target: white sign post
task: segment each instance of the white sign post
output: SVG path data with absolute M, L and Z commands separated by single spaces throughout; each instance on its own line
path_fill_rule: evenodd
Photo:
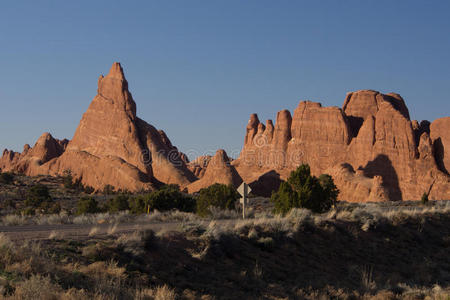
M 246 206 L 248 203 L 248 199 L 247 197 L 250 192 L 251 192 L 251 187 L 250 189 L 249 185 L 244 182 L 239 186 L 239 187 L 237 190 L 242 197 L 240 198 L 240 202 L 242 205 L 242 206 L 243 219 L 245 219 L 245 212 Z

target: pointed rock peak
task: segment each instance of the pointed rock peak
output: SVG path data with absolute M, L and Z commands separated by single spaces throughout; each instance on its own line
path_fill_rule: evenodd
M 215 155 L 214 155 L 213 159 L 217 161 L 228 162 L 229 162 L 229 158 L 226 153 L 225 150 L 221 149 L 217 150 Z
M 98 95 L 108 100 L 108 102 L 114 105 L 121 110 L 125 110 L 131 112 L 131 117 L 134 119 L 136 116 L 136 105 L 128 89 L 128 83 L 125 78 L 121 64 L 116 62 L 112 66 L 109 73 L 104 77 L 100 76 L 98 80 Z
M 108 78 L 112 78 L 116 79 L 125 80 L 125 78 L 122 66 L 121 65 L 119 62 L 114 62 L 107 76 Z
M 281 125 L 289 124 L 289 128 L 292 120 L 292 117 L 290 111 L 285 109 L 286 110 L 282 110 L 277 113 L 276 125 L 278 128 L 280 124 Z
M 208 169 L 222 169 L 230 166 L 230 160 L 228 156 L 225 151 L 226 150 L 220 149 L 218 150 L 217 150 L 214 156 L 213 156 L 208 164 Z
M 159 133 L 164 144 L 171 148 L 173 148 L 173 146 L 171 142 L 166 133 L 162 130 L 158 130 L 158 134 Z
M 250 118 L 248 122 L 247 128 L 257 128 L 258 124 L 260 123 L 259 120 L 258 115 L 255 113 L 254 113 L 250 115 Z
M 258 125 L 258 129 L 257 133 L 260 134 L 262 134 L 265 130 L 266 128 L 264 124 L 263 123 L 259 123 Z
M 271 119 L 267 119 L 269 120 L 266 120 L 266 128 L 273 128 L 274 127 L 273 122 Z
M 36 143 L 36 145 L 43 145 L 47 143 L 49 141 L 55 141 L 55 140 L 51 134 L 47 132 L 44 132 L 39 138 Z

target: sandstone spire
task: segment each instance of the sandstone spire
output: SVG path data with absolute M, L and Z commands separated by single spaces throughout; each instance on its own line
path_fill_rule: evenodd
M 48 134 L 44 134 L 32 149 L 25 149 L 23 154 L 12 154 L 7 151 L 0 161 L 2 166 L 6 165 L 9 160 L 12 169 L 29 174 L 62 174 L 67 170 L 71 170 L 75 179 L 80 179 L 83 184 L 101 189 L 106 185 L 112 185 L 118 189 L 135 191 L 140 190 L 152 189 L 155 184 L 172 183 L 184 186 L 195 180 L 195 176 L 188 170 L 180 152 L 174 147 L 165 133 L 158 130 L 136 116 L 136 105 L 131 94 L 128 89 L 128 84 L 120 63 L 114 63 L 106 76 L 99 76 L 97 93 L 82 118 L 72 140 L 67 145 L 67 140 L 59 141 L 54 139 Z

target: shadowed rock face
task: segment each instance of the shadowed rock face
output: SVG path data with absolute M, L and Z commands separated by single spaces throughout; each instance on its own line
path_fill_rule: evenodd
M 158 130 L 136 116 L 136 105 L 128 88 L 128 84 L 120 64 L 114 62 L 107 76 L 99 76 L 97 93 L 81 120 L 72 140 L 68 142 L 55 140 L 48 134 L 44 134 L 32 149 L 25 147 L 22 155 L 5 151 L 0 161 L 2 169 L 8 169 L 32 175 L 43 174 L 62 174 L 70 169 L 75 179 L 80 179 L 83 184 L 101 189 L 106 185 L 111 185 L 119 189 L 134 191 L 152 189 L 155 184 L 165 183 L 185 186 L 197 178 L 187 168 L 182 154 L 173 146 L 165 133 Z
M 450 183 L 448 173 L 450 166 L 449 153 L 450 145 L 448 132 L 450 132 L 450 118 L 439 119 L 431 124 L 427 121 L 411 121 L 408 110 L 402 97 L 396 93 L 384 94 L 368 89 L 347 94 L 342 110 L 336 107 L 322 107 L 320 103 L 302 100 L 294 113 L 291 121 L 289 111 L 283 111 L 283 118 L 278 114 L 272 141 L 264 140 L 268 143 L 262 147 L 257 134 L 252 138 L 247 134 L 245 144 L 240 156 L 233 164 L 247 183 L 257 182 L 260 176 L 273 170 L 280 174 L 282 179 L 286 179 L 291 171 L 304 162 L 309 164 L 313 174 L 331 173 L 340 191 L 340 200 L 352 201 L 418 200 L 424 192 L 430 192 L 431 199 L 450 199 Z M 257 188 L 252 191 L 258 194 Z
M 431 123 L 430 130 L 431 139 L 433 144 L 435 153 L 435 157 L 437 164 L 441 171 L 446 172 L 444 173 L 449 174 L 450 170 L 450 117 L 446 117 L 435 120 Z

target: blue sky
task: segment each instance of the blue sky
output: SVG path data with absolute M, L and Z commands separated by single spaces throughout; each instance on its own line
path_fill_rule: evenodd
M 405 99 L 413 119 L 430 120 L 450 115 L 450 1 L 336 1 L 198 1 L 22 1 L 2 1 L 0 6 L 0 148 L 21 150 L 25 143 L 33 144 L 43 132 L 48 131 L 58 138 L 71 138 L 83 113 L 95 95 L 98 75 L 107 73 L 113 61 L 121 61 L 130 89 L 137 104 L 138 116 L 166 132 L 174 144 L 191 155 L 223 148 L 234 154 L 241 149 L 249 114 L 257 112 L 261 120 L 275 117 L 277 111 L 286 108 L 293 111 L 300 100 L 307 99 L 341 107 L 347 92 L 360 89 L 373 89 L 385 92 L 399 92 Z

